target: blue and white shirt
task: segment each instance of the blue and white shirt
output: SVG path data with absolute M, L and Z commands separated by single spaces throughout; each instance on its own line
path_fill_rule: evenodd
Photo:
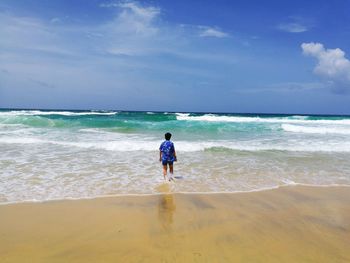
M 174 157 L 175 150 L 173 142 L 169 141 L 171 140 L 166 140 L 161 144 L 159 149 L 162 153 L 162 161 L 166 161 L 173 162 L 175 161 L 175 155 Z

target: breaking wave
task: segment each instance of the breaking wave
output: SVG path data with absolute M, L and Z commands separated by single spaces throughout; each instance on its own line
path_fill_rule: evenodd
M 316 127 L 306 126 L 302 126 L 287 124 L 282 124 L 282 129 L 288 132 L 302 133 L 319 134 L 337 134 L 350 135 L 350 126 L 349 128 L 337 127 Z

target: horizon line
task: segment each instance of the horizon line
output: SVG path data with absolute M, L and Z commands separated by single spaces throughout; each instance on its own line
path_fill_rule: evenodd
M 265 112 L 260 112 L 262 113 L 254 112 L 234 112 L 212 111 L 176 111 L 170 110 L 172 111 L 160 110 L 130 110 L 122 109 L 124 110 L 118 109 L 80 109 L 58 108 L 24 108 L 16 107 L 12 108 L 4 107 L 0 107 L 0 110 L 28 110 L 51 111 L 82 111 L 80 112 L 87 111 L 105 111 L 128 112 L 144 112 L 165 113 L 163 112 L 172 113 L 183 113 L 206 114 L 226 114 L 235 115 L 233 114 L 242 115 L 281 115 L 288 116 L 292 115 L 309 116 L 323 116 L 346 117 L 350 117 L 350 113 L 348 114 L 322 114 L 300 113 L 287 113 Z

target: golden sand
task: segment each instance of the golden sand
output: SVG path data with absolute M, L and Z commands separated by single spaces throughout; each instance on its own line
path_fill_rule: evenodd
M 103 198 L 88 200 L 17 204 L 0 206 L 0 262 L 350 262 L 350 188 L 342 187 L 319 188 L 298 186 L 253 193 L 197 195 L 165 193 L 161 195 Z

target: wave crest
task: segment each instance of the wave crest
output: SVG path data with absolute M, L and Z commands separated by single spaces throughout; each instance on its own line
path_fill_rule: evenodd
M 304 126 L 295 125 L 287 124 L 282 124 L 282 126 L 281 126 L 284 131 L 291 132 L 300 133 L 319 134 L 338 134 L 349 135 L 350 133 L 350 129 L 348 128 L 334 127 L 318 127 L 312 126 L 314 127 L 308 126 L 310 127 Z
M 111 111 L 113 112 L 91 111 L 78 112 L 68 111 L 50 111 L 30 110 L 18 110 L 14 111 L 6 111 L 0 112 L 0 116 L 6 116 L 4 117 L 11 116 L 33 116 L 52 115 L 73 116 L 97 115 L 114 115 L 118 113 L 118 112 Z
M 350 143 L 331 143 L 311 142 L 307 144 L 302 143 L 298 144 L 289 144 L 277 143 L 263 144 L 257 141 L 245 142 L 214 141 L 200 142 L 177 141 L 175 144 L 177 152 L 188 152 L 211 151 L 247 151 L 251 152 L 268 151 L 279 151 L 302 152 L 350 152 Z M 67 147 L 91 148 L 94 149 L 120 152 L 141 151 L 158 151 L 160 141 L 134 139 L 126 138 L 121 140 L 101 141 L 64 141 L 46 140 L 28 137 L 15 138 L 9 137 L 0 137 L 0 143 L 11 144 L 52 144 Z
M 176 119 L 182 121 L 192 121 L 215 122 L 224 122 L 247 123 L 251 122 L 264 123 L 290 123 L 309 124 L 313 123 L 322 124 L 333 124 L 350 125 L 350 119 L 338 119 L 334 120 L 328 119 L 329 120 L 323 119 L 307 119 L 308 117 L 299 116 L 281 117 L 254 117 L 232 116 L 222 116 L 211 114 L 207 114 L 199 116 L 191 116 L 188 114 L 177 114 Z

